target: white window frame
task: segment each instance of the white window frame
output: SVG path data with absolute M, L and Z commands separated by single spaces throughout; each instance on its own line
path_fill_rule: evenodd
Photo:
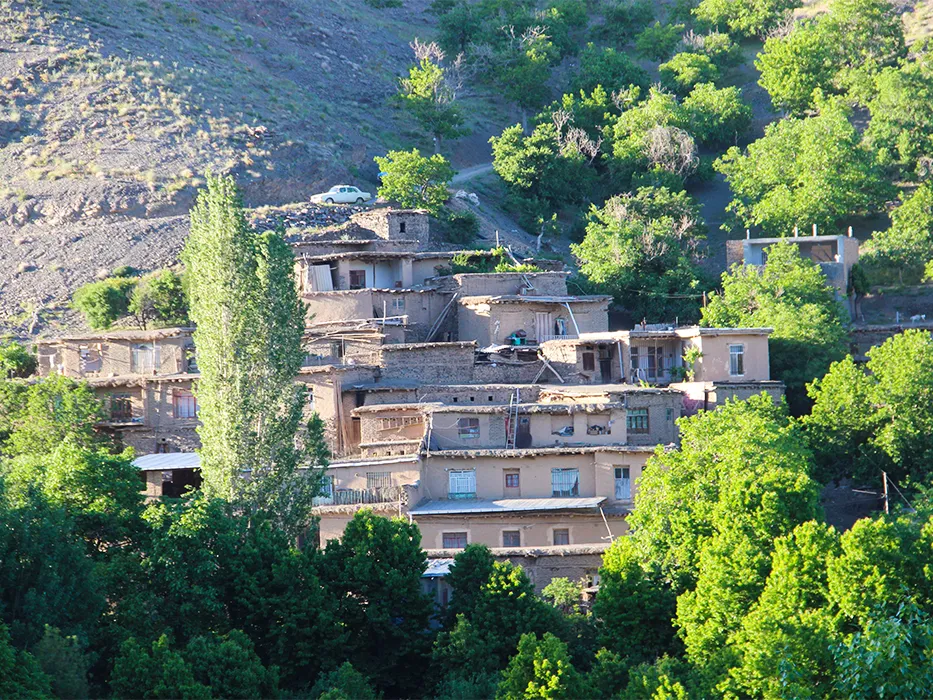
M 392 472 L 366 472 L 367 490 L 375 490 L 389 488 L 393 486 L 393 477 Z
M 198 408 L 196 396 L 191 391 L 185 390 L 174 390 L 172 398 L 173 414 L 176 419 L 196 419 L 198 414 Z
M 744 358 L 745 352 L 745 344 L 728 344 L 729 354 L 729 368 L 730 376 L 737 377 L 745 376 Z
M 624 466 L 614 468 L 614 484 L 615 490 L 614 492 L 616 500 L 631 500 L 631 474 L 630 467 Z
M 579 497 L 579 490 L 580 470 L 577 468 L 555 468 L 551 470 L 552 496 L 556 498 L 563 497 Z
M 474 498 L 476 494 L 476 472 L 474 468 L 467 470 L 452 470 L 448 472 L 448 498 Z

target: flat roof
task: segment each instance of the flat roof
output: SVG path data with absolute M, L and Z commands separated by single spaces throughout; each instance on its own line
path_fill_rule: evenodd
M 144 330 L 140 329 L 129 329 L 123 330 L 70 335 L 53 338 L 37 340 L 37 345 L 68 341 L 137 340 L 157 340 L 174 337 L 189 336 L 194 332 L 195 327 L 173 327 L 169 328 Z
M 421 578 L 441 578 L 447 576 L 450 572 L 450 568 L 455 562 L 455 558 L 446 557 L 444 558 L 438 558 L 428 559 L 426 563 L 427 567 L 423 573 Z
M 329 260 L 352 259 L 370 260 L 389 259 L 402 259 L 409 258 L 415 260 L 438 259 L 451 259 L 457 255 L 466 253 L 472 256 L 476 255 L 488 258 L 492 254 L 488 251 L 465 251 L 461 250 L 447 251 L 426 251 L 422 252 L 406 251 L 384 251 L 364 250 L 362 251 L 350 251 L 311 255 L 303 254 L 299 256 L 299 260 L 306 262 L 324 262 Z
M 588 295 L 574 296 L 566 295 L 544 296 L 520 295 L 480 295 L 462 297 L 458 302 L 462 304 L 483 303 L 497 304 L 502 303 L 557 303 L 561 304 L 570 303 L 598 303 L 611 301 L 612 297 L 607 295 Z
M 482 500 L 445 500 L 429 501 L 408 511 L 414 517 L 430 515 L 481 514 L 569 510 L 580 510 L 595 509 L 607 499 L 603 496 L 583 498 L 547 498 Z
M 405 455 L 388 457 L 358 458 L 351 460 L 331 461 L 327 468 L 372 466 L 386 464 L 414 463 L 420 461 L 420 456 L 416 453 Z
M 471 458 L 487 457 L 502 458 L 519 458 L 549 455 L 574 454 L 590 454 L 600 452 L 605 452 L 635 454 L 653 454 L 658 445 L 642 446 L 623 444 L 594 445 L 589 444 L 534 448 L 481 448 L 431 451 L 425 453 L 425 457 L 452 458 L 461 459 L 466 457 Z
M 835 234 L 827 235 L 804 235 L 780 237 L 762 238 L 749 238 L 743 239 L 743 243 L 760 244 L 790 243 L 811 242 L 825 242 L 836 241 L 839 239 L 850 238 L 845 234 Z
M 476 341 L 454 341 L 450 342 L 434 342 L 412 343 L 390 343 L 382 346 L 382 351 L 408 350 L 417 349 L 446 348 L 455 348 L 462 349 L 470 347 L 475 349 Z
M 173 373 L 171 374 L 136 374 L 90 377 L 83 378 L 89 386 L 100 388 L 123 386 L 142 386 L 155 382 L 167 382 L 194 381 L 200 377 L 200 373 Z
M 141 471 L 158 471 L 200 467 L 200 457 L 198 453 L 194 452 L 178 452 L 176 453 L 167 453 L 144 455 L 133 460 L 132 464 Z
M 610 546 L 609 542 L 562 545 L 548 545 L 532 547 L 493 547 L 489 549 L 494 557 L 530 557 L 534 558 L 556 556 L 595 555 L 602 555 Z M 447 549 L 425 549 L 429 561 L 453 561 L 448 554 L 455 550 Z

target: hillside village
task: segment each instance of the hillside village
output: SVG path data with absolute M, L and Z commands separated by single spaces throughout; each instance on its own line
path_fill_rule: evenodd
M 933 682 L 933 130 L 929 3 L 882 0 L 290 0 L 29 0 L 0 0 L 0 698 L 307 698 L 313 700 L 928 698 Z

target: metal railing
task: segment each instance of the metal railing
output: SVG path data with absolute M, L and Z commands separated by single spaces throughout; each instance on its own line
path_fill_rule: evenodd
M 402 487 L 396 486 L 367 489 L 335 489 L 330 493 L 314 498 L 313 506 L 336 505 L 357 505 L 400 502 L 404 500 L 404 491 Z

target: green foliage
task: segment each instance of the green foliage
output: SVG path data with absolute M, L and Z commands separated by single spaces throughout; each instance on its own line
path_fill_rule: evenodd
M 732 86 L 718 89 L 711 83 L 702 83 L 694 87 L 682 104 L 688 131 L 702 144 L 734 144 L 750 129 L 752 118 L 752 108 L 743 101 L 741 89 Z
M 846 314 L 816 263 L 801 257 L 796 246 L 789 242 L 768 247 L 765 267 L 737 266 L 722 276 L 722 293 L 713 293 L 702 313 L 702 325 L 713 327 L 761 327 L 774 328 L 769 340 L 771 377 L 785 382 L 792 408 L 803 409 L 805 384 L 826 373 L 832 363 L 844 357 L 847 347 Z
M 0 622 L 0 696 L 7 698 L 49 698 L 56 697 L 52 694 L 51 679 L 44 673 L 33 655 L 26 651 L 18 650 L 12 645 L 8 628 Z M 57 697 L 78 697 L 76 696 L 61 695 Z
M 702 0 L 693 12 L 698 20 L 714 27 L 742 36 L 762 36 L 791 14 L 794 9 L 802 5 L 801 0 L 747 0 L 740 2 L 729 0 Z
M 426 209 L 436 216 L 449 196 L 447 185 L 455 174 L 448 161 L 438 154 L 424 158 L 416 148 L 409 152 L 403 151 L 391 151 L 384 157 L 378 157 L 374 159 L 384 174 L 378 192 L 379 196 L 397 203 L 403 207 Z
M 909 171 L 916 171 L 920 160 L 933 156 L 933 71 L 929 68 L 927 55 L 923 52 L 917 60 L 907 61 L 900 66 L 884 68 L 875 78 L 875 92 L 867 105 L 871 118 L 864 137 L 878 153 L 879 160 L 883 163 L 898 163 Z
M 685 96 L 696 86 L 701 83 L 715 83 L 719 78 L 719 69 L 706 54 L 682 52 L 675 55 L 668 61 L 659 66 L 660 77 L 662 86 L 671 91 Z
M 450 138 L 462 135 L 463 118 L 456 103 L 456 91 L 447 74 L 447 69 L 439 63 L 444 55 L 435 53 L 421 58 L 420 63 L 411 67 L 408 77 L 400 79 L 399 97 L 403 105 L 420 124 L 425 131 L 437 139 Z
M 46 627 L 42 638 L 34 648 L 35 659 L 44 674 L 49 678 L 54 696 L 61 698 L 79 698 L 90 697 L 87 679 L 88 661 L 76 636 L 66 637 L 55 627 Z
M 487 545 L 472 543 L 456 555 L 446 580 L 452 591 L 452 595 L 448 610 L 451 621 L 455 619 L 457 615 L 464 614 L 468 619 L 473 617 L 480 598 L 483 585 L 487 583 L 493 570 L 494 559 Z
M 566 612 L 572 610 L 580 603 L 582 586 L 579 582 L 574 582 L 567 578 L 553 578 L 550 583 L 542 589 L 542 597 L 549 601 L 556 607 Z
M 681 659 L 664 656 L 652 664 L 642 664 L 630 670 L 628 686 L 621 696 L 624 700 L 688 700 L 695 697 L 705 697 L 709 694 L 702 687 L 696 671 Z
M 274 697 L 278 689 L 277 669 L 264 667 L 247 635 L 240 630 L 234 629 L 224 635 L 207 635 L 194 638 L 186 646 L 184 656 L 190 666 L 195 680 L 210 689 L 213 697 L 230 698 Z
M 816 224 L 820 230 L 833 229 L 844 217 L 870 214 L 881 210 L 892 193 L 892 188 L 876 165 L 872 154 L 861 146 L 858 133 L 848 120 L 847 112 L 837 102 L 825 103 L 818 115 L 802 119 L 788 118 L 768 125 L 764 137 L 750 144 L 745 155 L 734 146 L 714 165 L 725 176 L 735 197 L 729 207 L 744 227 L 758 226 L 771 235 L 789 235 L 795 226 L 805 230 Z
M 377 517 L 370 510 L 360 510 L 350 521 L 341 540 L 329 542 L 323 557 L 322 571 L 332 583 L 332 593 L 339 602 L 341 618 L 347 626 L 349 636 L 346 646 L 346 657 L 382 691 L 414 695 L 426 680 L 419 668 L 425 665 L 431 647 L 427 629 L 433 603 L 422 593 L 420 577 L 426 567 L 418 527 L 403 520 Z
M 836 648 L 838 674 L 833 688 L 840 696 L 860 700 L 879 698 L 921 698 L 926 696 L 933 685 L 933 626 L 928 615 L 914 603 L 905 603 L 894 613 L 869 620 L 863 631 L 853 633 L 845 642 Z
M 655 22 L 655 24 L 646 28 L 636 37 L 635 44 L 636 52 L 640 57 L 655 61 L 663 61 L 669 58 L 675 52 L 685 28 L 684 24 L 667 24 L 663 25 L 659 22 Z
M 447 237 L 449 242 L 460 245 L 470 245 L 475 241 L 480 229 L 480 223 L 478 218 L 472 211 L 466 210 L 462 211 L 448 210 L 444 219 Z
M 572 82 L 572 92 L 582 91 L 586 93 L 592 92 L 598 85 L 610 92 L 625 89 L 633 85 L 643 90 L 648 89 L 649 81 L 647 73 L 626 55 L 610 47 L 598 47 L 591 43 L 581 52 L 579 70 Z
M 578 698 L 587 696 L 583 678 L 576 670 L 570 660 L 566 644 L 550 633 L 545 633 L 540 640 L 533 634 L 523 634 L 519 640 L 516 655 L 512 657 L 497 690 L 496 698 L 500 700 L 513 700 L 523 698 Z
M 36 371 L 37 365 L 36 355 L 14 340 L 0 346 L 0 378 L 23 378 L 31 375 Z
M 133 289 L 127 311 L 134 316 L 138 325 L 143 328 L 156 327 L 184 326 L 189 324 L 188 313 L 188 303 L 181 276 L 170 269 L 163 269 L 142 277 Z
M 894 6 L 886 0 L 833 0 L 827 14 L 800 24 L 786 36 L 769 38 L 755 62 L 762 76 L 758 82 L 770 93 L 774 105 L 795 112 L 801 112 L 814 104 L 817 89 L 825 93 L 851 93 L 856 99 L 865 102 L 875 94 L 873 76 L 884 67 L 893 64 L 906 53 L 902 22 Z
M 742 64 L 743 58 L 742 47 L 732 40 L 728 34 L 719 32 L 711 32 L 704 35 L 694 35 L 694 41 L 691 45 L 693 51 L 707 55 L 720 69 Z
M 637 318 L 646 317 L 652 320 L 672 320 L 676 316 L 683 320 L 696 318 L 702 282 L 698 265 L 697 245 L 704 239 L 704 228 L 696 203 L 685 193 L 662 188 L 643 187 L 634 195 L 623 195 L 610 199 L 602 209 L 592 208 L 583 243 L 571 245 L 571 250 L 580 262 L 580 270 L 589 280 L 598 284 Z
M 209 688 L 196 681 L 189 665 L 181 654 L 170 649 L 169 639 L 164 635 L 152 643 L 151 648 L 141 645 L 132 637 L 124 642 L 116 659 L 110 683 L 113 694 L 119 698 L 177 698 L 190 699 L 211 698 L 211 693 Z
M 649 564 L 644 568 L 630 538 L 622 537 L 615 540 L 604 556 L 600 574 L 600 590 L 593 607 L 593 614 L 601 621 L 599 641 L 611 653 L 617 655 L 623 668 L 642 662 L 650 662 L 665 653 L 673 653 L 679 650 L 672 621 L 675 614 L 676 596 L 668 582 L 664 581 L 657 566 Z
M 339 668 L 321 676 L 312 689 L 310 695 L 313 699 L 322 698 L 329 700 L 377 700 L 378 696 L 364 676 L 356 670 L 350 662 L 344 662 Z
M 232 178 L 207 177 L 207 189 L 201 193 L 191 215 L 191 232 L 182 255 L 187 269 L 191 318 L 197 325 L 193 338 L 197 346 L 200 377 L 197 386 L 201 466 L 206 494 L 230 500 L 251 514 L 261 513 L 274 514 L 286 530 L 298 534 L 308 525 L 312 498 L 317 493 L 319 472 L 300 469 L 306 456 L 296 445 L 304 402 L 304 390 L 293 383 L 305 357 L 302 342 L 306 315 L 294 282 L 294 258 L 288 245 L 275 232 L 256 233 L 246 223 L 243 206 Z M 250 470 L 250 479 L 242 478 L 243 470 Z
M 899 281 L 919 282 L 923 275 L 925 265 L 933 259 L 933 186 L 922 182 L 910 196 L 901 195 L 902 204 L 891 212 L 891 226 L 884 230 L 874 232 L 864 248 L 865 265 L 874 272 L 881 270 L 895 272 Z
M 824 479 L 850 475 L 863 480 L 877 481 L 880 469 L 886 469 L 896 481 L 908 475 L 922 481 L 928 477 L 931 452 L 927 437 L 933 426 L 933 411 L 926 397 L 933 389 L 933 338 L 929 332 L 913 329 L 892 337 L 870 351 L 867 372 L 848 358 L 832 365 L 826 375 L 809 385 L 808 390 L 814 404 L 811 414 L 801 419 L 816 453 Z
M 111 328 L 114 322 L 123 316 L 128 312 L 131 294 L 137 283 L 136 278 L 112 277 L 107 279 L 86 284 L 78 288 L 73 294 L 72 303 L 73 307 L 82 313 L 88 325 L 93 329 L 98 330 Z
M 602 36 L 620 43 L 625 43 L 651 22 L 655 15 L 654 11 L 655 5 L 648 0 L 607 0 L 601 7 L 605 22 L 600 27 Z

